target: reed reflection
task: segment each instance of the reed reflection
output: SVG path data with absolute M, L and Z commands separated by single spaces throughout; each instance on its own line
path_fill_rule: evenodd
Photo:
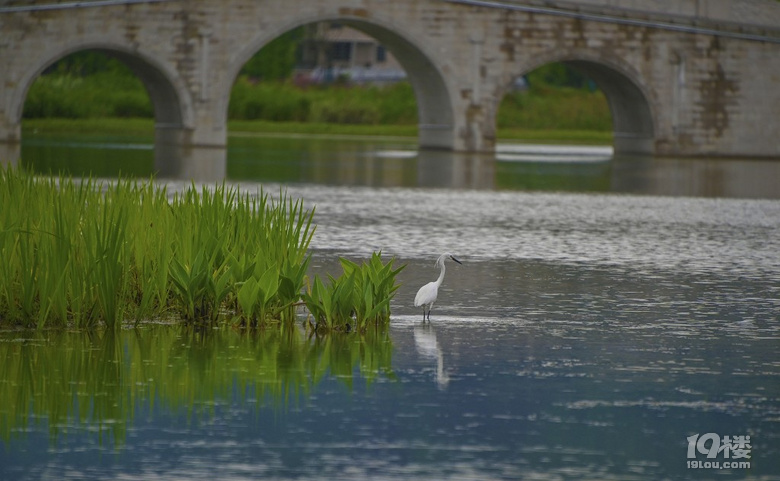
M 351 391 L 358 378 L 369 384 L 381 377 L 392 379 L 392 344 L 387 330 L 369 330 L 363 335 L 352 334 L 309 337 L 295 326 L 253 331 L 239 331 L 229 328 L 205 331 L 182 327 L 152 326 L 119 332 L 71 332 L 17 331 L 0 333 L 0 355 L 4 368 L 0 373 L 0 439 L 7 442 L 29 430 L 39 430 L 38 424 L 47 425 L 52 443 L 67 432 L 97 433 L 100 443 L 110 441 L 121 446 L 137 410 L 160 411 L 185 410 L 199 418 L 208 414 L 216 403 L 252 399 L 257 408 L 285 409 L 290 402 L 306 399 L 324 379 L 335 378 Z
M 114 332 L 94 333 L 61 332 L 15 332 L 3 334 L 0 341 L 0 356 L 4 369 L 0 375 L 0 436 L 5 441 L 31 428 L 30 423 L 33 419 L 36 424 L 46 418 L 50 437 L 54 441 L 72 427 L 88 424 L 93 432 L 97 432 L 102 442 L 104 436 L 110 436 L 116 444 L 125 436 L 129 396 L 121 388 L 126 379 L 123 370 L 123 359 L 119 340 Z

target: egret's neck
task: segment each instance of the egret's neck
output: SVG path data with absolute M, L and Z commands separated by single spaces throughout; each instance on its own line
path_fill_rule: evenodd
M 445 273 L 445 263 L 443 259 L 440 265 L 440 274 L 436 282 L 437 286 L 439 286 L 442 284 Z

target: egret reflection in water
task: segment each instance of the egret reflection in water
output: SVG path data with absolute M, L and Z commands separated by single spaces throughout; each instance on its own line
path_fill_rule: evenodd
M 415 346 L 418 354 L 424 358 L 436 361 L 436 371 L 435 380 L 438 388 L 442 390 L 446 389 L 450 380 L 449 375 L 444 366 L 444 358 L 442 350 L 439 345 L 434 328 L 430 323 L 424 323 L 415 326 L 413 331 Z

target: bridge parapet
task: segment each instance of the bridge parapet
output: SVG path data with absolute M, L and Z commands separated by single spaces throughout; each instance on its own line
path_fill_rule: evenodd
M 540 12 L 555 13 L 585 16 L 600 16 L 605 21 L 614 21 L 649 22 L 661 25 L 706 29 L 728 33 L 750 34 L 780 39 L 780 3 L 772 0 L 656 0 L 652 1 L 642 0 L 486 0 L 481 4 L 491 4 L 498 8 L 505 6 L 516 8 L 535 9 Z M 471 3 L 469 0 L 462 3 Z

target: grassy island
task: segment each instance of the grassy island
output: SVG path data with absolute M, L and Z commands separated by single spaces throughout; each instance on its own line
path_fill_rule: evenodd
M 172 193 L 162 184 L 122 179 L 114 181 L 60 177 L 37 177 L 21 169 L 10 168 L 0 171 L 0 250 L 4 260 L 0 265 L 0 326 L 42 328 L 47 326 L 89 328 L 104 325 L 113 329 L 125 323 L 155 319 L 176 320 L 197 324 L 228 322 L 253 328 L 296 321 L 298 308 L 304 305 L 309 309 L 308 328 L 319 330 L 363 330 L 372 323 L 386 323 L 389 319 L 389 302 L 398 286 L 394 277 L 402 269 L 383 262 L 377 253 L 363 266 L 343 259 L 344 274 L 337 278 L 329 275 L 329 283 L 308 276 L 309 245 L 314 233 L 313 212 L 281 191 L 276 199 L 263 192 L 247 193 L 224 184 L 200 188 L 194 185 Z

